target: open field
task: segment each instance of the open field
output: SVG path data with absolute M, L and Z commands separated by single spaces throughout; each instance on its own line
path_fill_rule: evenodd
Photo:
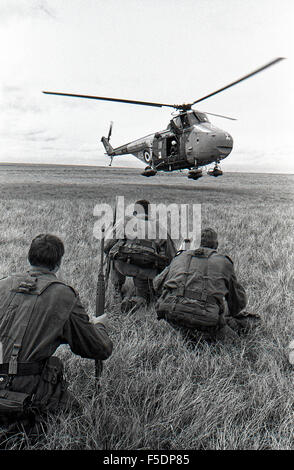
M 110 319 L 110 334 L 115 345 L 113 355 L 106 361 L 102 379 L 102 388 L 98 397 L 94 397 L 94 362 L 76 357 L 64 346 L 57 352 L 64 360 L 70 388 L 82 401 L 85 407 L 84 415 L 78 418 L 70 416 L 53 420 L 44 439 L 33 446 L 24 440 L 11 441 L 8 445 L 13 448 L 66 449 L 294 449 L 293 435 L 294 417 L 294 371 L 287 361 L 284 348 L 294 336 L 293 281 L 294 175 L 228 174 L 216 179 L 208 176 L 198 181 L 192 181 L 180 174 L 164 174 L 148 179 L 140 176 L 140 170 L 112 168 L 22 165 L 0 165 L 0 200 L 1 250 L 0 271 L 3 275 L 26 268 L 26 255 L 30 241 L 36 234 L 49 231 L 64 239 L 66 251 L 60 276 L 76 288 L 89 312 L 93 312 L 99 245 L 93 236 L 93 209 L 96 203 L 106 202 L 114 204 L 116 194 L 125 196 L 127 203 L 143 197 L 155 203 L 202 203 L 202 226 L 208 225 L 219 231 L 220 251 L 229 254 L 234 261 L 238 277 L 248 292 L 249 302 L 248 309 L 262 315 L 262 324 L 250 337 L 242 338 L 239 345 L 219 344 L 211 346 L 203 344 L 194 350 L 188 349 L 178 334 L 162 321 L 158 322 L 152 309 L 142 310 L 133 315 L 121 315 L 110 288 L 107 303 Z

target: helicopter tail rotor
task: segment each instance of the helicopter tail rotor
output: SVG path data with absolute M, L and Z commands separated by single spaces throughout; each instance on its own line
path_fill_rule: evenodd
M 110 126 L 108 135 L 107 140 L 110 141 L 110 138 L 112 134 L 113 122 L 112 120 L 110 123 Z
M 111 121 L 107 138 L 102 136 L 101 141 L 103 144 L 107 154 L 108 155 L 111 157 L 111 164 L 114 154 L 114 150 L 110 143 L 110 139 L 112 132 L 113 125 L 113 121 Z

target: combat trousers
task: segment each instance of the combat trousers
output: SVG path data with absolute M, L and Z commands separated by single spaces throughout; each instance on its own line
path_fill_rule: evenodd
M 221 325 L 218 325 L 214 327 L 208 327 L 200 326 L 194 329 L 181 326 L 172 321 L 167 321 L 171 326 L 182 334 L 185 340 L 193 343 L 198 342 L 201 338 L 208 342 L 213 342 L 218 340 L 233 341 L 239 340 L 241 334 L 247 333 L 261 321 L 259 315 L 246 312 L 241 312 L 234 317 L 230 316 L 225 316 Z
M 54 355 L 47 359 L 42 372 L 38 375 L 32 375 L 22 376 L 16 375 L 12 380 L 8 391 L 26 393 L 32 397 L 31 402 L 28 406 L 24 408 L 22 413 L 8 414 L 3 413 L 0 417 L 0 442 L 1 440 L 1 435 L 5 437 L 6 434 L 15 434 L 18 432 L 24 432 L 27 434 L 39 434 L 46 425 L 46 421 L 49 416 L 55 414 L 62 412 L 67 413 L 70 411 L 79 413 L 81 410 L 81 405 L 68 389 L 63 376 L 63 365 L 60 359 Z
M 133 282 L 135 289 L 135 296 L 143 298 L 148 303 L 153 299 L 154 293 L 152 279 L 147 278 L 143 278 L 139 275 L 135 276 L 132 276 Z M 122 293 L 122 288 L 126 280 L 127 276 L 123 274 L 116 268 L 114 262 L 112 266 L 111 279 L 113 284 L 116 291 Z

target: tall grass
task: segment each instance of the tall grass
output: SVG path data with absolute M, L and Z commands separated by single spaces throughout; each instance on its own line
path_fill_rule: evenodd
M 238 344 L 207 344 L 200 339 L 194 348 L 188 345 L 178 333 L 162 320 L 158 321 L 152 308 L 142 309 L 134 314 L 121 314 L 110 285 L 107 297 L 107 309 L 110 320 L 109 333 L 114 343 L 113 355 L 105 362 L 100 392 L 95 394 L 94 363 L 73 355 L 67 346 L 60 347 L 57 354 L 63 359 L 70 388 L 83 404 L 83 413 L 52 417 L 43 438 L 33 443 L 23 438 L 8 441 L 9 448 L 47 449 L 293 449 L 294 400 L 293 369 L 288 363 L 285 348 L 293 334 L 293 209 L 287 184 L 291 181 L 289 176 L 248 176 L 246 184 L 240 175 L 229 176 L 220 183 L 212 181 L 201 183 L 203 192 L 197 187 L 175 177 L 162 177 L 163 187 L 156 183 L 145 184 L 136 190 L 126 181 L 99 178 L 95 188 L 87 170 L 78 177 L 73 171 L 61 176 L 57 171 L 58 186 L 53 180 L 54 172 L 49 174 L 50 184 L 44 186 L 45 173 L 39 171 L 40 184 L 33 187 L 23 184 L 23 198 L 20 198 L 22 179 L 33 179 L 33 175 L 15 176 L 2 182 L 2 197 L 0 206 L 1 252 L 0 270 L 3 274 L 26 269 L 26 257 L 29 243 L 35 234 L 48 231 L 62 237 L 65 242 L 66 252 L 60 276 L 79 290 L 83 302 L 90 313 L 94 311 L 94 300 L 99 258 L 99 242 L 93 238 L 93 206 L 98 202 L 113 201 L 114 191 L 132 201 L 143 196 L 153 202 L 171 202 L 202 202 L 202 224 L 214 227 L 220 234 L 220 251 L 229 254 L 234 261 L 238 276 L 248 292 L 249 302 L 248 309 L 260 314 L 263 322 L 249 336 L 241 338 Z

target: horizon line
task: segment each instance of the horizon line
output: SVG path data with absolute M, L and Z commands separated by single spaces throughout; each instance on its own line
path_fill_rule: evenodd
M 138 167 L 125 167 L 127 166 L 119 167 L 120 166 L 113 167 L 97 165 L 82 163 L 84 164 L 62 163 L 46 163 L 24 162 L 0 162 L 0 167 L 3 166 L 42 166 L 46 167 L 51 166 L 58 166 L 63 167 L 61 166 L 72 167 L 80 167 L 106 169 L 113 170 L 117 169 L 124 170 L 132 170 L 136 171 L 141 169 Z M 289 172 L 257 171 L 235 170 L 234 171 L 230 170 L 223 173 L 235 173 L 258 174 L 263 174 L 284 175 L 294 175 L 294 172 Z M 175 170 L 170 172 L 166 172 L 162 171 L 161 174 L 175 174 L 181 170 Z

